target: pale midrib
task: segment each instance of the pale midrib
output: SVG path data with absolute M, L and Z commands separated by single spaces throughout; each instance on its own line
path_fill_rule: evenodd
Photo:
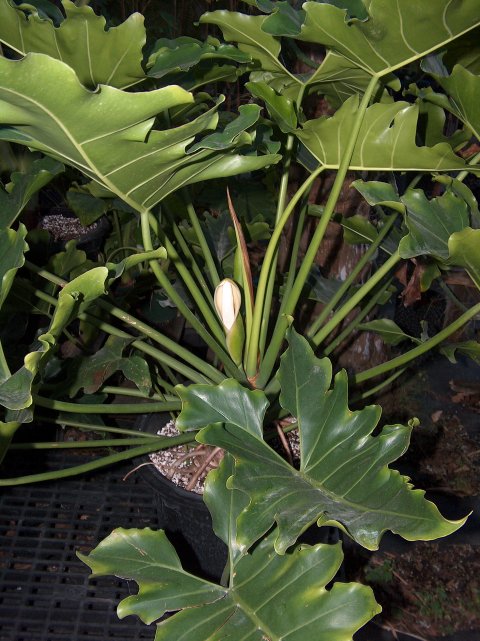
M 54 121 L 83 159 L 88 167 L 92 170 L 96 177 L 96 181 L 102 184 L 137 211 L 142 212 L 147 212 L 148 210 L 125 194 L 100 171 L 87 154 L 83 151 L 82 147 L 63 124 L 61 120 L 44 105 L 31 97 L 15 90 L 7 88 L 3 88 L 3 90 L 18 96 L 35 105 Z

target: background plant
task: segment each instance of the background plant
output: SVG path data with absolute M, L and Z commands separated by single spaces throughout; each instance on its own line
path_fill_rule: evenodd
M 2 296 L 3 314 L 40 312 L 49 319 L 19 362 L 2 352 L 0 361 L 1 443 L 4 456 L 17 429 L 47 409 L 53 421 L 126 437 L 105 443 L 129 447 L 98 461 L 64 471 L 1 480 L 6 485 L 66 476 L 146 452 L 196 440 L 226 450 L 223 465 L 209 476 L 205 499 L 212 513 L 216 532 L 230 547 L 227 586 L 217 586 L 185 573 L 163 533 L 116 531 L 86 559 L 96 573 L 126 573 L 140 584 L 139 593 L 120 605 L 120 615 L 136 613 L 148 624 L 169 610 L 181 611 L 158 627 L 157 638 L 210 638 L 232 632 L 239 638 L 304 638 L 347 639 L 379 610 L 368 588 L 346 583 L 324 590 L 342 560 L 339 546 L 294 547 L 299 536 L 312 524 L 334 525 L 367 549 L 376 549 L 386 529 L 411 540 L 444 537 L 463 523 L 449 521 L 389 464 L 405 452 L 414 423 L 377 428 L 381 409 L 360 402 L 401 374 L 410 362 L 439 345 L 451 359 L 463 352 L 478 360 L 477 342 L 447 343 L 480 309 L 478 302 L 432 336 L 427 326 L 420 337 L 407 335 L 391 319 L 369 315 L 390 297 L 392 278 L 403 261 L 415 260 L 409 294 L 419 295 L 438 284 L 452 297 L 445 280 L 452 268 L 461 268 L 479 288 L 477 201 L 464 179 L 476 172 L 478 132 L 477 3 L 473 0 L 409 3 L 374 0 L 369 3 L 307 2 L 303 5 L 251 0 L 248 13 L 219 10 L 202 15 L 200 24 L 219 28 L 223 38 L 162 37 L 148 47 L 142 17 L 136 13 L 114 28 L 88 7 L 63 0 L 63 11 L 41 2 L 21 6 L 2 0 L 0 32 L 6 55 L 0 59 L 0 139 L 44 154 L 24 174 L 14 173 L 1 194 Z M 103 254 L 89 258 L 72 244 L 43 263 L 30 259 L 35 237 L 18 218 L 29 198 L 62 171 L 65 164 L 75 171 L 67 198 L 88 223 L 105 214 L 111 218 L 113 233 Z M 411 346 L 383 364 L 353 374 L 350 383 L 357 386 L 383 375 L 373 388 L 357 390 L 358 411 L 349 410 L 347 373 L 340 371 L 332 382 L 332 364 L 327 357 L 358 329 L 376 331 L 387 343 Z M 352 272 L 342 281 L 325 285 L 314 263 L 332 219 L 343 225 L 345 241 L 367 246 Z M 149 437 L 103 422 L 102 415 L 180 410 L 178 438 Z M 299 470 L 286 463 L 267 443 L 271 423 L 293 415 L 301 437 Z M 200 339 L 205 351 L 199 355 L 181 338 L 169 336 L 142 311 L 147 291 L 151 305 L 172 309 Z M 233 282 L 240 288 L 242 329 L 232 340 L 214 306 L 214 292 L 220 283 Z M 370 217 L 340 215 L 337 209 L 348 172 L 361 173 L 353 186 L 372 208 Z M 328 197 L 319 207 L 308 196 L 324 176 L 332 176 Z M 141 405 L 110 402 L 113 393 L 146 399 Z M 231 114 L 232 85 L 249 95 Z M 68 341 L 81 349 L 75 361 L 58 355 Z M 109 384 L 120 375 L 136 384 L 130 391 Z M 284 258 L 278 252 L 288 226 L 290 242 Z M 87 46 L 71 48 L 72 38 L 84 33 Z M 316 114 L 319 95 L 327 100 L 326 114 Z M 207 182 L 220 180 L 221 196 L 212 193 Z M 324 307 L 312 311 L 311 296 L 323 299 Z M 258 270 L 250 256 L 254 247 L 261 253 Z M 226 83 L 227 101 L 218 93 L 218 83 Z M 277 598 L 258 602 L 269 589 Z M 309 603 L 311 618 L 298 606 Z M 312 226 L 306 247 L 301 239 Z M 308 70 L 290 62 L 300 58 Z

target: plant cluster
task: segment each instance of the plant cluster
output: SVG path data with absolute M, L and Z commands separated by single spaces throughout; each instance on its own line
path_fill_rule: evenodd
M 452 342 L 454 335 L 480 312 L 480 302 L 462 310 L 453 321 L 432 335 L 426 324 L 420 336 L 408 336 L 383 310 L 396 293 L 394 277 L 401 265 L 409 265 L 408 291 L 411 301 L 435 287 L 455 299 L 448 278 L 459 270 L 470 285 L 480 289 L 479 209 L 467 179 L 476 174 L 480 136 L 479 17 L 477 0 L 337 0 L 297 2 L 245 0 L 246 13 L 216 9 L 203 15 L 199 23 L 218 36 L 147 39 L 142 15 L 134 14 L 114 28 L 84 3 L 62 0 L 63 9 L 41 0 L 18 5 L 12 0 L 0 0 L 0 141 L 26 147 L 34 154 L 27 170 L 13 172 L 0 191 L 0 257 L 2 324 L 0 359 L 0 459 L 17 446 L 13 435 L 25 424 L 42 419 L 116 437 L 86 444 L 123 448 L 93 462 L 65 470 L 0 480 L 3 486 L 66 476 L 183 443 L 199 443 L 224 450 L 222 462 L 207 478 L 204 494 L 216 534 L 229 546 L 229 560 L 221 585 L 187 573 L 163 531 L 117 529 L 84 559 L 96 575 L 114 573 L 138 582 L 139 592 L 119 603 L 118 616 L 136 614 L 148 625 L 171 611 L 177 613 L 158 624 L 156 640 L 246 639 L 346 641 L 380 610 L 369 587 L 338 581 L 328 588 L 343 560 L 341 544 L 302 545 L 297 540 L 311 525 L 333 526 L 370 551 L 378 548 L 382 535 L 389 530 L 408 540 L 430 540 L 453 533 L 465 521 L 448 521 L 407 478 L 388 466 L 406 451 L 415 422 L 380 426 L 381 408 L 363 401 L 402 374 L 415 359 L 438 347 L 451 359 L 462 353 L 479 361 L 477 341 Z M 69 186 L 65 198 L 85 226 L 105 215 L 112 223 L 103 251 L 89 257 L 72 242 L 58 253 L 45 251 L 46 233 L 27 229 L 21 213 L 36 193 L 61 175 Z M 375 332 L 398 353 L 382 364 L 348 375 L 331 361 L 358 330 Z M 362 246 L 356 266 L 341 280 L 326 279 L 315 262 L 331 222 L 342 226 L 344 242 Z M 112 423 L 111 415 L 175 412 L 179 437 L 148 436 Z M 270 444 L 273 425 L 299 430 L 300 464 L 292 467 Z M 369 215 L 338 211 L 339 200 L 353 172 L 352 186 L 369 206 Z M 325 203 L 314 203 L 319 183 L 331 185 Z M 349 409 L 349 388 L 354 385 L 357 410 Z M 114 402 L 119 395 L 132 396 L 131 403 Z M 18 342 L 30 343 L 19 359 Z M 31 328 L 38 314 L 40 331 Z

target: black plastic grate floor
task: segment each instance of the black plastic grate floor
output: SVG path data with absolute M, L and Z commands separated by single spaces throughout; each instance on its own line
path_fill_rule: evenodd
M 0 641 L 90 641 L 115 639 L 126 641 L 154 639 L 155 625 L 147 626 L 135 617 L 128 617 L 121 621 L 117 618 L 116 607 L 120 599 L 136 591 L 136 584 L 113 578 L 89 579 L 89 569 L 76 556 L 75 551 L 88 552 L 116 527 L 158 527 L 153 491 L 133 474 L 125 481 L 121 480 L 132 466 L 127 464 L 85 476 L 30 486 L 2 488 L 0 496 Z M 59 452 L 49 458 L 49 468 L 78 464 L 78 457 L 68 459 Z

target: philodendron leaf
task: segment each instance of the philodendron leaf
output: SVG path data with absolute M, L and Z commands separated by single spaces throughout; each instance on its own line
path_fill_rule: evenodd
M 24 252 L 29 249 L 25 241 L 27 232 L 24 225 L 20 224 L 17 231 L 10 229 L 0 230 L 0 308 L 1 308 L 10 290 L 15 275 L 17 271 L 24 263 Z
M 57 28 L 51 20 L 41 15 L 26 4 L 18 8 L 12 0 L 0 0 L 0 41 L 22 54 L 33 52 L 44 53 L 69 65 L 77 74 L 81 82 L 92 89 L 101 84 L 124 88 L 145 79 L 145 74 L 141 66 L 142 50 L 146 40 L 143 16 L 136 12 L 119 26 L 106 29 L 106 22 L 104 16 L 97 16 L 92 8 L 86 5 L 78 6 L 69 0 L 61 0 L 66 16 Z
M 468 226 L 469 220 L 467 205 L 464 200 L 460 198 L 450 191 L 446 191 L 442 196 L 428 200 L 423 190 L 410 189 L 400 198 L 406 209 L 405 223 L 409 232 L 399 243 L 399 253 L 402 258 L 409 258 L 421 255 L 430 255 L 443 261 L 449 258 L 449 239 L 454 232 L 459 232 Z
M 10 227 L 35 193 L 51 181 L 57 175 L 65 169 L 62 164 L 50 158 L 43 158 L 34 161 L 28 171 L 24 173 L 16 172 L 12 173 L 11 178 L 11 182 L 7 185 L 5 190 L 0 187 L 0 229 Z
M 480 244 L 480 229 L 472 229 L 468 227 L 460 231 L 452 234 L 448 241 L 449 257 L 449 263 L 464 268 L 480 290 L 480 254 L 479 250 Z
M 233 379 L 229 379 L 216 386 L 198 384 L 187 387 L 180 385 L 175 388 L 178 395 L 182 401 L 182 410 L 176 421 L 177 428 L 182 431 L 197 429 L 211 423 L 222 423 L 227 422 L 260 438 L 262 437 L 262 428 L 264 415 L 269 404 L 263 392 L 257 390 L 245 395 L 243 386 Z
M 383 319 L 379 319 L 358 325 L 358 329 L 375 333 L 379 335 L 386 344 L 397 345 L 406 340 L 410 340 L 419 343 L 419 340 L 403 332 L 399 326 L 393 321 L 385 318 Z
M 374 76 L 381 77 L 440 48 L 444 48 L 457 37 L 473 29 L 480 24 L 480 17 L 477 0 L 437 0 L 433 2 L 426 0 L 419 0 L 414 3 L 400 0 L 370 0 L 366 5 L 368 16 L 348 18 L 348 10 L 322 2 L 307 2 L 302 6 L 307 16 L 298 39 L 323 45 L 343 56 L 355 66 Z
M 0 404 L 11 410 L 22 410 L 28 408 L 33 403 L 32 388 L 35 379 L 46 359 L 53 349 L 62 331 L 71 321 L 79 311 L 86 309 L 91 302 L 103 294 L 105 290 L 105 282 L 109 271 L 104 267 L 96 267 L 75 278 L 62 288 L 58 296 L 58 303 L 47 332 L 39 336 L 34 350 L 25 356 L 23 366 L 8 378 L 0 384 Z
M 447 344 L 440 347 L 440 352 L 444 354 L 452 363 L 457 363 L 457 353 L 467 356 L 480 365 L 480 343 L 473 340 L 463 342 L 459 343 Z
M 146 394 L 150 393 L 152 384 L 148 366 L 145 360 L 136 355 L 123 356 L 123 350 L 131 343 L 131 339 L 125 339 L 114 336 L 109 336 L 103 347 L 92 356 L 75 359 L 74 377 L 69 386 L 69 394 L 73 398 L 80 389 L 84 389 L 85 393 L 92 394 L 98 391 L 109 377 L 117 371 L 121 371 L 127 379 L 135 383 L 138 388 Z
M 325 589 L 339 568 L 343 558 L 340 545 L 300 546 L 284 556 L 277 555 L 273 549 L 272 536 L 267 537 L 249 554 L 243 556 L 235 563 L 228 589 L 196 577 L 183 570 L 174 549 L 162 531 L 117 529 L 87 556 L 79 554 L 80 558 L 91 568 L 94 576 L 114 574 L 121 577 L 135 580 L 139 586 L 138 594 L 126 598 L 117 606 L 119 618 L 136 613 L 146 624 L 156 621 L 166 612 L 181 611 L 158 623 L 155 641 L 213 641 L 223 639 L 235 641 L 279 641 L 287 638 L 292 641 L 351 641 L 352 635 L 380 610 L 369 587 L 353 583 L 335 583 L 331 589 Z
M 187 155 L 186 148 L 201 133 L 216 128 L 218 117 L 214 108 L 182 126 L 163 131 L 151 130 L 156 116 L 166 109 L 193 102 L 193 96 L 176 85 L 148 92 L 127 93 L 104 85 L 95 92 L 86 90 L 69 67 L 61 62 L 40 54 L 30 54 L 20 61 L 12 61 L 0 57 L 0 125 L 4 125 L 0 132 L 0 139 L 12 140 L 49 154 L 78 169 L 85 175 L 138 211 L 145 211 L 181 186 L 214 178 L 229 176 L 262 168 L 279 160 L 281 156 L 273 155 L 260 156 L 238 154 L 232 149 L 221 151 L 202 150 Z
M 416 134 L 419 106 L 400 101 L 389 104 L 377 103 L 367 108 L 350 163 L 350 168 L 358 170 L 397 171 L 445 171 L 466 168 L 465 162 L 455 154 L 447 143 L 440 143 L 431 147 L 417 147 L 416 142 Z M 320 164 L 327 168 L 337 169 L 345 152 L 359 106 L 358 96 L 353 96 L 331 117 L 324 116 L 305 122 L 302 128 L 297 130 L 295 134 Z
M 435 73 L 438 69 L 427 59 L 422 63 L 422 68 L 433 76 L 438 84 L 444 89 L 448 96 L 449 106 L 449 110 L 458 118 L 470 128 L 478 140 L 480 140 L 480 77 L 459 65 L 455 65 L 450 75 L 446 75 Z M 435 102 L 436 94 L 430 93 L 423 94 L 425 99 Z M 446 104 L 443 100 L 442 106 Z
M 212 12 L 208 12 L 201 16 L 200 23 L 212 24 L 216 25 L 221 29 L 223 36 L 227 42 L 236 42 L 240 50 L 251 56 L 253 60 L 259 64 L 263 72 L 270 72 L 275 74 L 277 78 L 287 79 L 295 85 L 297 94 L 302 83 L 281 64 L 279 57 L 281 47 L 279 39 L 265 32 L 263 28 L 268 16 L 252 16 L 240 13 L 222 10 Z
M 465 520 L 450 521 L 443 518 L 434 504 L 424 499 L 424 491 L 413 489 L 407 478 L 387 466 L 407 450 L 412 426 L 386 425 L 376 437 L 371 435 L 380 420 L 380 407 L 372 406 L 353 412 L 348 408 L 348 386 L 345 372 L 339 372 L 331 389 L 332 373 L 330 360 L 316 358 L 307 341 L 291 330 L 288 348 L 282 358 L 279 376 L 282 391 L 279 402 L 298 420 L 301 449 L 300 470 L 293 468 L 256 434 L 230 422 L 228 413 L 223 416 L 224 424 L 210 425 L 199 433 L 197 440 L 227 449 L 235 458 L 235 472 L 229 486 L 246 493 L 251 502 L 238 518 L 237 525 L 239 545 L 246 550 L 276 523 L 279 529 L 274 548 L 283 554 L 303 531 L 316 522 L 320 525 L 337 525 L 367 549 L 376 549 L 384 532 L 390 530 L 409 540 L 430 540 L 447 535 L 460 527 Z M 247 403 L 239 395 L 247 397 L 253 392 L 239 386 L 229 406 Z M 218 394 L 217 388 L 202 389 L 202 401 L 207 406 Z M 188 389 L 195 403 L 196 385 Z M 212 418 L 207 414 L 204 424 Z
M 275 121 L 283 132 L 288 133 L 292 132 L 297 127 L 297 119 L 294 107 L 292 101 L 276 93 L 276 91 L 265 82 L 248 82 L 246 87 L 252 95 L 264 101 L 271 118 Z
M 148 75 L 157 78 L 161 78 L 165 75 L 174 72 L 186 71 L 197 64 L 202 60 L 221 59 L 241 63 L 251 63 L 251 57 L 234 46 L 224 44 L 211 37 L 205 42 L 186 36 L 171 40 L 163 38 L 157 40 L 147 63 Z

